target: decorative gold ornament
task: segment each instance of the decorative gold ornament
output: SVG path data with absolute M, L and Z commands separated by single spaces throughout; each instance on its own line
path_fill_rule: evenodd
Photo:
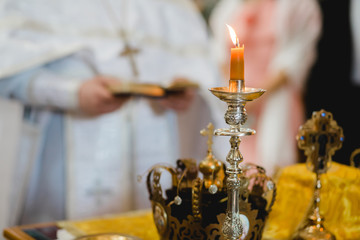
M 215 158 L 212 151 L 212 146 L 213 142 L 212 137 L 213 137 L 214 127 L 212 123 L 208 123 L 207 129 L 200 130 L 200 134 L 208 137 L 207 146 L 208 144 L 208 149 L 206 158 L 200 163 L 199 168 L 200 172 L 203 174 L 204 184 L 206 189 L 209 189 L 210 193 L 215 194 L 217 191 L 222 189 L 224 184 L 223 185 L 224 171 L 224 164 L 220 161 Z
M 324 110 L 321 110 L 317 112 L 313 112 L 312 118 L 306 122 L 303 126 L 301 126 L 297 136 L 298 144 L 299 148 L 302 149 L 307 157 L 307 167 L 316 174 L 315 188 L 313 202 L 308 215 L 293 236 L 292 239 L 297 240 L 310 240 L 314 239 L 327 240 L 336 240 L 335 236 L 324 227 L 324 218 L 320 213 L 320 192 L 322 184 L 321 183 L 321 174 L 326 173 L 330 166 L 331 162 L 331 158 L 335 151 L 341 148 L 344 137 L 342 128 L 338 126 L 331 113 Z
M 149 172 L 147 176 L 147 184 L 151 200 L 154 222 L 160 235 L 162 240 L 188 239 L 195 240 L 205 239 L 210 240 L 216 239 L 223 240 L 227 239 L 223 232 L 224 224 L 226 217 L 226 211 L 228 203 L 227 189 L 224 184 L 215 194 L 210 192 L 211 186 L 207 188 L 204 180 L 197 175 L 196 160 L 185 159 L 183 160 L 177 160 L 177 167 L 154 166 Z M 240 190 L 238 210 L 238 218 L 242 222 L 238 226 L 244 234 L 240 239 L 260 239 L 264 228 L 265 221 L 275 200 L 276 188 L 273 182 L 265 173 L 264 169 L 255 165 L 249 164 L 242 164 L 243 169 L 239 188 Z M 171 174 L 172 178 L 172 187 L 165 190 L 166 196 L 163 196 L 163 190 L 160 183 L 161 176 L 163 172 L 167 172 Z M 227 182 L 222 168 L 212 177 L 220 182 Z M 204 166 L 203 162 L 207 162 L 210 159 L 206 158 L 199 165 Z M 178 204 L 176 199 L 180 199 Z M 222 167 L 223 163 L 219 161 Z

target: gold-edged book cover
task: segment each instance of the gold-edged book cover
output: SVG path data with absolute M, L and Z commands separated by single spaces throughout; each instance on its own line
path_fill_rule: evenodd
M 199 84 L 192 82 L 176 82 L 168 86 L 158 85 L 160 84 L 142 83 L 122 83 L 110 85 L 109 88 L 110 92 L 115 96 L 121 97 L 130 96 L 140 96 L 145 97 L 160 98 L 165 97 L 169 95 L 182 93 L 184 91 L 189 88 L 193 88 L 195 89 L 199 88 Z

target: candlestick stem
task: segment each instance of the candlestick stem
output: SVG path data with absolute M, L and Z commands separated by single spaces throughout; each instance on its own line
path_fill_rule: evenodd
M 209 90 L 217 97 L 228 104 L 228 108 L 225 114 L 225 121 L 229 126 L 231 128 L 219 129 L 215 130 L 215 135 L 220 136 L 230 136 L 230 142 L 231 148 L 226 158 L 229 165 L 226 169 L 226 183 L 228 198 L 226 214 L 223 224 L 222 232 L 227 240 L 237 240 L 243 236 L 244 232 L 244 227 L 239 210 L 240 199 L 239 198 L 245 188 L 246 182 L 242 177 L 243 173 L 240 164 L 243 160 L 243 157 L 239 150 L 239 146 L 241 141 L 239 137 L 256 134 L 254 130 L 247 128 L 242 128 L 241 125 L 244 125 L 247 119 L 245 104 L 249 101 L 255 100 L 266 91 L 262 89 L 245 88 L 244 84 L 244 80 L 229 80 L 229 88 L 213 88 Z
M 223 232 L 225 236 L 229 239 L 234 240 L 238 239 L 243 233 L 243 226 L 241 222 L 239 210 L 239 198 L 241 185 L 241 181 L 239 177 L 242 171 L 239 165 L 243 160 L 243 157 L 239 150 L 240 138 L 237 136 L 232 136 L 230 139 L 231 148 L 228 154 L 226 159 L 230 166 L 226 170 L 227 178 L 226 182 L 228 194 L 228 199 L 226 215 L 225 221 L 223 227 Z

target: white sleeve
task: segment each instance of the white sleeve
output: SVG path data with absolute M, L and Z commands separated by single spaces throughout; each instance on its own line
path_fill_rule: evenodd
M 40 70 L 37 74 L 32 80 L 31 78 L 28 88 L 28 97 L 30 105 L 43 106 L 47 106 L 57 108 L 64 110 L 74 110 L 78 109 L 78 91 L 82 81 L 75 79 L 62 77 L 49 71 L 45 70 Z
M 46 107 L 55 108 L 63 110 L 76 110 L 79 108 L 78 97 L 78 91 L 82 83 L 87 79 L 91 78 L 94 74 L 88 65 L 81 59 L 76 54 L 33 69 L 28 70 L 13 76 L 6 78 L 0 79 L 0 95 L 7 98 L 15 98 L 27 105 L 39 107 Z
M 283 70 L 288 75 L 293 87 L 298 89 L 302 89 L 308 73 L 316 58 L 316 48 L 321 30 L 321 12 L 316 0 L 279 0 L 278 14 L 279 18 L 277 23 L 279 42 L 275 56 L 271 64 L 271 70 L 275 72 L 281 70 Z

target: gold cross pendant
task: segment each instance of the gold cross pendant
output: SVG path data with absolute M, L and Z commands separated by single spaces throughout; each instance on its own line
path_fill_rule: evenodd
M 123 57 L 128 57 L 129 59 L 132 71 L 134 77 L 138 77 L 139 74 L 135 59 L 135 55 L 139 53 L 140 51 L 141 50 L 137 48 L 133 48 L 127 43 L 125 43 L 125 45 L 124 49 L 120 52 L 120 56 Z

